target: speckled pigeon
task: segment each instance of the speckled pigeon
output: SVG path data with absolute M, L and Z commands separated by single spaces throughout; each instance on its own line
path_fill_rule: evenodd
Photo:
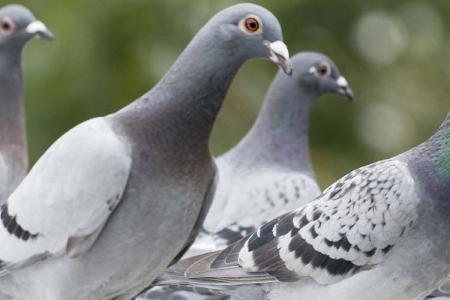
M 208 286 L 261 284 L 268 289 L 267 299 L 276 300 L 320 299 L 411 300 L 421 300 L 435 289 L 450 271 L 450 232 L 450 112 L 441 126 L 431 138 L 414 148 L 397 156 L 362 167 L 351 172 L 333 184 L 314 200 L 265 224 L 243 239 L 223 250 L 204 254 L 180 262 L 170 270 L 168 282 L 182 280 Z
M 341 76 L 335 64 L 327 57 L 318 53 L 304 52 L 291 57 L 294 72 L 291 77 L 280 71 L 276 76 L 269 90 L 262 109 L 253 127 L 237 146 L 216 160 L 219 177 L 213 202 L 197 239 L 185 256 L 186 257 L 208 251 L 222 249 L 242 238 L 259 226 L 278 215 L 289 211 L 312 200 L 320 194 L 320 188 L 316 182 L 310 158 L 309 147 L 309 122 L 312 105 L 322 94 L 335 93 L 343 95 L 349 99 L 354 97 L 345 77 Z M 174 297 L 170 287 L 158 287 L 151 290 L 143 299 L 168 299 L 163 295 Z M 186 297 L 186 292 L 180 293 L 179 298 Z
M 86 121 L 67 132 L 48 149 L 1 208 L 0 245 L 0 291 L 15 299 L 76 300 L 120 300 L 131 299 L 140 292 L 186 248 L 190 236 L 195 236 L 197 228 L 206 212 L 215 187 L 216 169 L 208 147 L 211 130 L 230 83 L 242 64 L 249 59 L 259 57 L 270 58 L 290 73 L 290 63 L 287 48 L 282 41 L 282 32 L 278 20 L 267 9 L 251 4 L 239 4 L 219 12 L 200 30 L 167 73 L 156 86 L 140 98 L 116 113 Z
M 28 169 L 28 158 L 23 94 L 22 71 L 22 51 L 26 43 L 34 37 L 41 37 L 48 40 L 52 39 L 52 35 L 43 23 L 37 20 L 27 8 L 19 5 L 8 5 L 0 8 L 0 102 L 1 106 L 0 113 L 0 203 L 4 203 L 7 198 L 25 176 Z

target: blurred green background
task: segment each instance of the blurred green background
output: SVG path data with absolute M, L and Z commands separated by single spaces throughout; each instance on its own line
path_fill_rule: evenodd
M 449 109 L 450 71 L 450 0 L 413 1 L 399 0 L 296 0 L 276 1 L 262 0 L 255 2 L 268 8 L 277 15 L 284 28 L 284 36 L 292 54 L 304 50 L 314 50 L 330 55 L 350 83 L 356 95 L 356 103 L 350 104 L 335 96 L 325 96 L 314 106 L 311 130 L 312 157 L 322 188 L 350 170 L 367 163 L 394 155 L 426 139 L 440 123 Z M 30 155 L 32 164 L 53 141 L 70 128 L 87 119 L 115 111 L 147 91 L 158 81 L 199 28 L 216 12 L 239 1 L 220 0 L 105 0 L 101 1 L 83 0 L 16 1 L 25 5 L 54 32 L 56 39 L 52 44 L 34 40 L 24 51 L 24 68 Z M 246 63 L 233 84 L 216 124 L 211 147 L 216 155 L 222 153 L 237 143 L 254 121 L 268 86 L 276 70 L 276 66 L 267 61 L 254 61 Z

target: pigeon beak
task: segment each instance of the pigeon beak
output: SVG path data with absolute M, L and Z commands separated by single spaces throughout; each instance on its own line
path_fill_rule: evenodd
M 281 41 L 277 41 L 273 42 L 265 41 L 264 43 L 267 48 L 269 49 L 270 53 L 270 59 L 274 62 L 281 67 L 281 68 L 287 75 L 291 76 L 292 74 L 292 65 L 289 57 L 289 52 L 287 47 L 286 44 Z
M 53 35 L 48 29 L 45 24 L 40 21 L 33 21 L 27 26 L 25 30 L 27 33 L 37 37 L 42 38 L 49 41 L 53 40 Z
M 346 97 L 349 101 L 353 102 L 354 98 L 353 92 L 351 88 L 350 88 L 346 79 L 342 76 L 340 76 L 337 80 L 336 82 L 339 87 L 338 93 Z

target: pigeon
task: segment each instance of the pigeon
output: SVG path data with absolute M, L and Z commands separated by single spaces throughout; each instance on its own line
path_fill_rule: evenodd
M 253 127 L 238 145 L 216 160 L 219 177 L 213 203 L 196 240 L 184 257 L 188 257 L 208 251 L 222 249 L 242 238 L 275 216 L 292 210 L 311 201 L 321 192 L 315 178 L 310 158 L 308 134 L 310 112 L 313 104 L 322 94 L 335 93 L 345 96 L 349 100 L 353 100 L 353 93 L 346 80 L 340 73 L 333 61 L 321 53 L 301 52 L 291 58 L 293 73 L 291 77 L 281 71 L 277 74 L 269 90 L 262 109 Z M 171 295 L 175 287 L 154 287 L 142 299 L 165 299 L 164 294 Z M 192 299 L 197 298 L 191 294 Z
M 435 134 L 422 144 L 392 158 L 376 162 L 352 171 L 334 183 L 314 200 L 290 212 L 284 214 L 262 225 L 254 232 L 223 250 L 206 253 L 181 261 L 166 273 L 166 283 L 182 282 L 207 286 L 260 284 L 267 288 L 266 298 L 272 300 L 316 299 L 421 300 L 431 293 L 450 272 L 450 252 L 446 251 L 450 246 L 450 112 Z
M 0 291 L 12 299 L 79 300 L 123 300 L 132 299 L 151 283 L 160 272 L 182 255 L 204 218 L 215 189 L 216 168 L 208 147 L 210 133 L 230 83 L 242 64 L 250 58 L 268 58 L 280 65 L 287 73 L 292 73 L 287 46 L 282 41 L 282 29 L 276 17 L 263 7 L 251 4 L 239 4 L 223 10 L 210 19 L 196 35 L 166 74 L 149 92 L 117 112 L 83 122 L 60 137 L 42 156 L 0 210 Z
M 9 196 L 25 176 L 28 169 L 28 160 L 26 132 L 23 94 L 22 71 L 21 62 L 23 49 L 27 42 L 36 37 L 51 40 L 53 35 L 41 21 L 38 21 L 28 9 L 19 5 L 8 5 L 0 8 L 0 102 L 2 107 L 0 114 L 0 203 L 4 203 Z

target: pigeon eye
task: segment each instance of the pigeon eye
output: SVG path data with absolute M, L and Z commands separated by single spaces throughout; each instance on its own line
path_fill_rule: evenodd
M 259 21 L 254 18 L 247 18 L 245 21 L 245 26 L 248 31 L 253 32 L 257 31 L 259 28 Z
M 259 17 L 258 17 L 254 15 L 250 15 L 246 17 L 240 22 L 239 26 L 241 30 L 249 34 L 257 34 L 262 32 L 262 23 Z
M 8 35 L 9 34 L 13 31 L 14 27 L 14 25 L 13 21 L 9 18 L 6 17 L 0 21 L 0 31 L 4 34 Z
M 329 64 L 324 62 L 321 62 L 316 68 L 316 72 L 319 76 L 324 77 L 326 77 L 330 75 L 331 73 L 331 68 Z

